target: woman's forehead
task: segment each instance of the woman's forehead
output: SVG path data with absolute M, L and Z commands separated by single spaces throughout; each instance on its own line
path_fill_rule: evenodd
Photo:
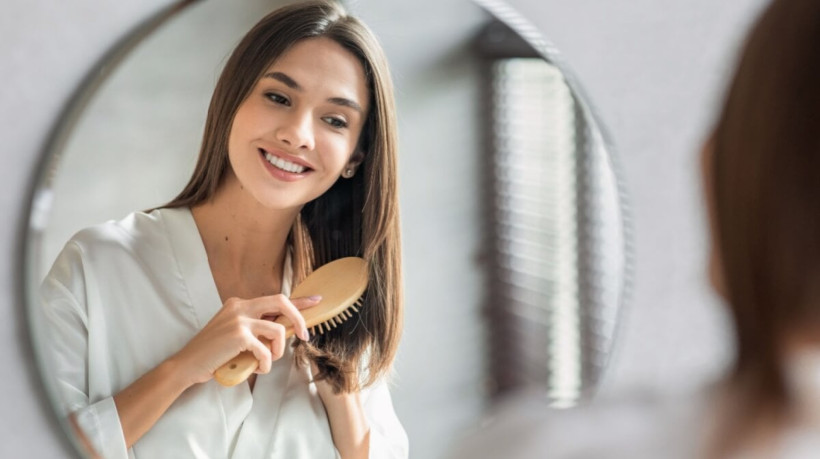
M 334 40 L 324 37 L 319 37 L 301 40 L 295 43 L 269 65 L 262 77 L 275 79 L 298 91 L 314 92 L 322 92 L 329 97 L 340 97 L 356 101 L 364 110 L 368 101 L 368 87 L 364 69 L 358 57 Z

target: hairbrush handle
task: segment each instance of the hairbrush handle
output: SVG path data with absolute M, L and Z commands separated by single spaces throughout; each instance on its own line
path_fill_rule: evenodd
M 259 363 L 251 351 L 243 351 L 214 372 L 214 379 L 223 386 L 230 387 L 238 384 L 248 379 L 258 367 Z M 265 344 L 269 345 L 266 340 L 262 340 Z

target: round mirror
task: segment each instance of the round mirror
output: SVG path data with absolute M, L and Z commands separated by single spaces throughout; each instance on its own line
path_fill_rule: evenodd
M 373 30 L 386 51 L 396 89 L 400 140 L 399 168 L 405 314 L 403 335 L 389 388 L 394 410 L 408 436 L 414 457 L 440 457 L 498 396 L 526 387 L 539 387 L 554 407 L 568 407 L 591 395 L 600 384 L 612 347 L 631 272 L 627 218 L 612 146 L 578 84 L 549 43 L 502 2 L 487 1 L 443 3 L 435 16 L 409 3 L 358 0 L 347 7 Z M 113 49 L 78 92 L 47 148 L 33 200 L 26 251 L 28 317 L 45 387 L 67 434 L 83 430 L 67 422 L 70 414 L 54 363 L 54 348 L 71 343 L 52 343 L 38 299 L 40 285 L 68 240 L 80 229 L 166 204 L 186 185 L 196 162 L 210 97 L 225 61 L 242 36 L 263 16 L 284 3 L 256 0 L 236 4 L 205 0 L 180 2 L 139 27 Z M 98 350 L 89 350 L 85 369 L 72 370 L 91 373 Z M 93 438 L 72 437 L 79 448 L 96 444 Z M 129 346 L 146 346 L 154 338 L 148 333 Z M 90 403 L 114 394 L 85 393 Z

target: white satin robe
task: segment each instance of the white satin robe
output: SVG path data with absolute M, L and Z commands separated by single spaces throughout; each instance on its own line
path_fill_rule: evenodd
M 258 376 L 252 393 L 246 382 L 227 389 L 214 381 L 189 387 L 133 447 L 127 450 L 113 396 L 182 348 L 222 306 L 199 233 L 189 208 L 132 213 L 121 221 L 113 221 L 78 232 L 66 245 L 41 286 L 41 302 L 49 331 L 47 362 L 56 381 L 65 414 L 76 413 L 79 424 L 98 453 L 106 458 L 337 458 L 325 409 L 312 382 L 309 368 L 295 367 L 289 345 L 283 358 L 275 362 L 270 373 Z M 360 393 L 370 428 L 370 458 L 407 458 L 408 439 L 395 414 L 386 384 L 382 381 Z M 292 273 L 288 259 L 281 292 L 289 296 Z

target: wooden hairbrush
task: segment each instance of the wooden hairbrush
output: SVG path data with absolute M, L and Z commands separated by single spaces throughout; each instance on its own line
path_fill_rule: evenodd
M 291 297 L 296 298 L 321 295 L 322 299 L 314 306 L 300 311 L 311 335 L 322 334 L 327 330 L 331 330 L 353 316 L 360 306 L 368 280 L 368 266 L 364 259 L 357 257 L 347 257 L 332 261 L 315 270 L 293 289 Z M 233 386 L 246 380 L 258 368 L 258 362 L 251 351 L 244 351 L 214 371 L 214 378 L 223 386 Z M 273 321 L 286 327 L 286 340 L 295 334 L 292 322 L 282 314 Z M 262 339 L 265 344 L 269 344 L 268 340 Z

